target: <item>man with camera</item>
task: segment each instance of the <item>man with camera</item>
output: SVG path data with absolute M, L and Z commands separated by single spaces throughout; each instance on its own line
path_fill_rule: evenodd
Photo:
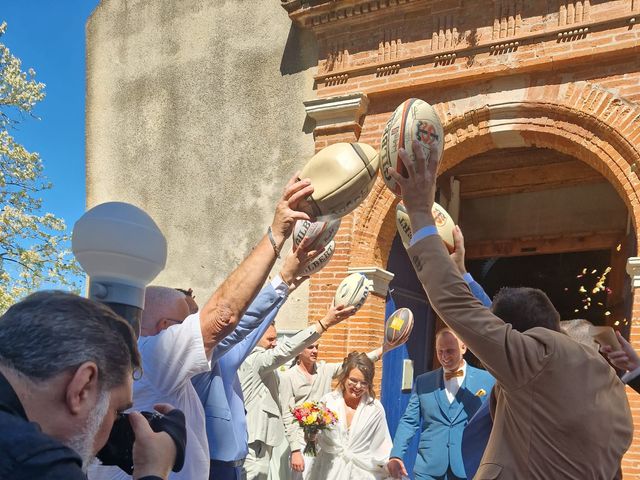
M 205 411 L 192 383 L 194 376 L 208 371 L 215 362 L 248 333 L 241 327 L 236 331 L 239 322 L 265 282 L 285 241 L 291 235 L 295 221 L 309 219 L 308 215 L 297 210 L 298 203 L 314 191 L 308 180 L 298 180 L 294 175 L 287 185 L 277 205 L 272 223 L 264 236 L 243 262 L 226 279 L 197 314 L 189 315 L 190 311 L 184 294 L 172 288 L 162 287 L 147 287 L 141 323 L 141 336 L 138 342 L 145 374 L 134 385 L 134 408 L 146 411 L 154 403 L 170 403 L 184 412 L 187 426 L 187 446 L 183 471 L 172 475 L 171 479 L 205 479 L 209 477 L 210 458 L 205 425 Z M 98 467 L 91 470 L 90 479 L 95 480 L 128 478 L 122 472 L 113 468 Z M 281 296 L 273 293 L 267 304 L 260 307 L 260 318 L 281 302 Z
M 134 332 L 124 320 L 103 305 L 69 293 L 52 291 L 33 294 L 11 307 L 0 319 L 0 447 L 0 477 L 4 480 L 63 480 L 85 479 L 85 471 L 97 452 L 106 443 L 118 413 L 131 406 L 133 374 L 140 369 L 140 359 Z M 166 432 L 155 433 L 140 413 L 131 413 L 130 420 L 136 440 L 133 446 L 133 478 L 137 480 L 167 479 L 176 457 L 176 445 Z M 159 406 L 160 412 L 169 413 L 170 406 Z

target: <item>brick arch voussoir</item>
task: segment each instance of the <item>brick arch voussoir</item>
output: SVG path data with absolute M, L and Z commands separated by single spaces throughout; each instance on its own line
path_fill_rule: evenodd
M 456 116 L 448 115 L 444 105 L 438 105 L 440 117 L 449 119 L 445 124 L 445 152 L 441 169 L 441 174 L 469 157 L 497 148 L 491 122 L 498 121 L 502 129 L 509 129 L 520 135 L 526 145 L 552 149 L 574 156 L 579 152 L 578 158 L 603 174 L 616 190 L 629 209 L 636 228 L 640 225 L 640 195 L 635 186 L 640 185 L 635 167 L 640 165 L 640 136 L 628 136 L 629 122 L 640 119 L 640 108 L 626 104 L 626 115 L 613 118 L 603 115 L 588 109 L 550 102 L 514 102 L 483 106 Z M 355 228 L 351 253 L 360 259 L 366 258 L 372 264 L 385 268 L 392 240 L 382 233 L 395 218 L 394 210 L 398 199 L 387 189 L 380 175 L 370 195 L 360 209 Z M 605 91 L 606 98 L 600 102 L 616 103 L 621 100 Z M 371 239 L 375 239 L 375 248 L 371 246 Z

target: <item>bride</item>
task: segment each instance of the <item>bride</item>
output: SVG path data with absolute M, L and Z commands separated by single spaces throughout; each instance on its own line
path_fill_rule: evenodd
M 392 442 L 387 425 L 385 413 L 381 403 L 374 398 L 373 381 L 375 369 L 374 364 L 364 353 L 353 352 L 345 359 L 338 381 L 338 388 L 323 397 L 322 401 L 326 402 L 327 407 L 337 413 L 338 423 L 332 427 L 319 432 L 317 440 L 319 452 L 305 478 L 309 480 L 381 480 L 390 476 L 385 468 L 392 446 Z

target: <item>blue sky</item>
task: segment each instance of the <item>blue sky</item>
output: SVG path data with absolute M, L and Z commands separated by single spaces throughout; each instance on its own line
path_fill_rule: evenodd
M 43 195 L 45 211 L 52 212 L 66 221 L 69 231 L 85 209 L 85 145 L 84 141 L 85 67 L 85 23 L 100 0 L 2 0 L 0 19 L 8 22 L 7 33 L 0 40 L 22 61 L 23 69 L 35 68 L 37 80 L 46 84 L 46 97 L 33 111 L 41 120 L 27 119 L 11 134 L 28 149 L 40 153 L 45 169 L 45 175 L 54 184 L 53 189 Z

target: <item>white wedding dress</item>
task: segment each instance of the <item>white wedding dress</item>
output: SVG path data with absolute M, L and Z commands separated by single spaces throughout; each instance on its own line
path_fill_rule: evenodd
M 337 390 L 324 396 L 322 401 L 338 415 L 338 424 L 319 432 L 317 442 L 319 451 L 310 468 L 304 475 L 306 480 L 382 480 L 389 477 L 386 467 L 392 446 L 392 442 L 386 420 L 384 409 L 379 401 L 363 396 L 354 415 L 349 429 L 346 424 L 346 411 L 342 393 Z

